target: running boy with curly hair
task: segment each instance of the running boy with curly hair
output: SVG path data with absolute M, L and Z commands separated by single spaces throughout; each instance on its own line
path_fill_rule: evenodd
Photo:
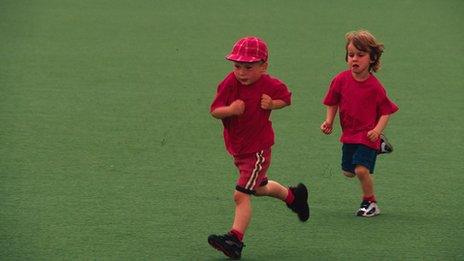
M 374 192 L 373 174 L 377 155 L 381 148 L 382 131 L 386 128 L 390 115 L 397 111 L 398 107 L 389 99 L 383 86 L 373 73 L 381 69 L 380 60 L 384 47 L 371 33 L 365 30 L 349 32 L 345 35 L 346 43 L 346 51 L 345 60 L 348 66 L 348 70 L 342 72 L 335 76 L 332 81 L 323 102 L 327 107 L 326 118 L 319 129 L 325 134 L 331 134 L 333 130 L 333 122 L 338 110 L 342 132 L 340 140 L 342 144 L 342 159 L 341 166 L 344 175 L 348 177 L 357 176 L 360 182 L 363 196 L 361 205 L 355 215 L 365 217 L 371 217 L 379 214 L 380 212 Z

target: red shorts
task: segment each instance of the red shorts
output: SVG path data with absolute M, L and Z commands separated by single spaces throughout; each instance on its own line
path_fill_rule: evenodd
M 240 175 L 237 181 L 236 190 L 248 194 L 255 194 L 257 187 L 264 186 L 268 183 L 268 179 L 266 173 L 270 165 L 271 161 L 271 149 L 267 149 L 254 153 L 246 154 L 242 155 L 234 156 L 234 162 L 239 170 Z

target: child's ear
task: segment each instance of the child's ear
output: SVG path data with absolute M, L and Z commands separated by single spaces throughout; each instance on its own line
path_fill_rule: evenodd
M 263 71 L 266 71 L 268 67 L 268 62 L 263 62 L 265 63 L 262 63 L 261 67 Z

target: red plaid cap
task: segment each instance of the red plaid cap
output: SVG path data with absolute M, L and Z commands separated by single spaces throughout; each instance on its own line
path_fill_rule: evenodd
M 250 37 L 245 37 L 239 40 L 235 43 L 233 48 L 230 54 L 226 56 L 226 59 L 233 61 L 242 62 L 253 62 L 262 61 L 266 62 L 268 59 L 268 51 L 266 43 L 261 39 L 257 37 L 253 36 L 248 36 Z

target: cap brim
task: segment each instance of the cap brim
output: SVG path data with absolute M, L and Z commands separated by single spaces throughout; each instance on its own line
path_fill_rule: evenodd
M 255 57 L 252 57 L 236 55 L 229 55 L 225 57 L 227 58 L 226 59 L 231 61 L 242 62 L 257 62 L 263 60 Z

